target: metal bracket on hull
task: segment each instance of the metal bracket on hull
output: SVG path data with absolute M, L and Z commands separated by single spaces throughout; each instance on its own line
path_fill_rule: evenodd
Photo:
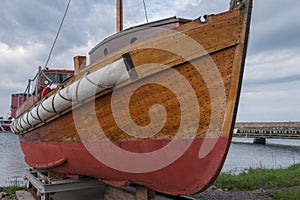
M 239 9 L 241 10 L 242 14 L 244 14 L 248 12 L 249 6 L 249 0 L 232 0 L 230 4 L 230 10 Z
M 122 55 L 125 64 L 129 75 L 131 80 L 135 80 L 139 78 L 138 77 L 137 73 L 135 69 L 135 67 L 131 58 L 130 53 L 126 53 Z

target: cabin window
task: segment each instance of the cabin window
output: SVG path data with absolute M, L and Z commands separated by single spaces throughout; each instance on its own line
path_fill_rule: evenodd
M 109 53 L 108 48 L 105 48 L 104 51 L 104 56 L 108 55 Z
M 49 79 L 51 79 L 52 82 L 56 84 L 59 84 L 63 82 L 63 79 L 64 81 L 67 77 L 67 74 L 46 74 Z M 47 79 L 46 81 L 45 79 L 45 85 L 46 83 Z
M 1 122 L 0 120 L 0 124 L 10 124 L 11 122 L 12 121 L 3 120 Z
M 61 83 L 67 78 L 67 74 L 58 74 L 57 77 L 57 83 Z
M 136 42 L 138 40 L 136 39 L 138 38 L 134 37 L 130 40 L 130 44 L 132 44 Z

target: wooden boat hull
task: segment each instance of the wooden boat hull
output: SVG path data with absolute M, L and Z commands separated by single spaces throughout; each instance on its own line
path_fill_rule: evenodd
M 106 90 L 83 102 L 75 102 L 72 108 L 61 113 L 23 132 L 20 139 L 26 162 L 32 167 L 61 172 L 71 176 L 76 175 L 90 176 L 101 180 L 113 186 L 122 186 L 132 183 L 145 186 L 160 192 L 174 195 L 195 193 L 205 189 L 212 183 L 218 175 L 223 165 L 229 148 L 237 110 L 244 65 L 252 4 L 249 0 L 243 9 L 238 8 L 222 14 L 208 17 L 208 22 L 193 21 L 172 31 L 168 31 L 131 47 L 123 49 L 100 61 L 87 68 L 91 72 L 102 66 L 118 60 L 122 54 L 129 52 L 132 68 L 138 77 L 134 80 L 130 80 L 117 86 L 113 91 Z M 83 73 L 77 77 L 83 78 Z

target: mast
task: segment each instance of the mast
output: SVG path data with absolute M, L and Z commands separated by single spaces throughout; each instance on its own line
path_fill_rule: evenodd
M 117 32 L 119 32 L 123 30 L 123 0 L 116 0 L 117 2 L 116 1 L 117 7 L 116 16 L 117 24 L 116 22 L 117 26 Z

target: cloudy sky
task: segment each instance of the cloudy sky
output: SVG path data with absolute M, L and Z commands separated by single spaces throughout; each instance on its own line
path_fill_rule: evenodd
M 238 117 L 238 121 L 300 121 L 300 20 L 300 1 L 292 0 L 255 0 L 248 55 L 246 65 L 245 76 Z M 11 94 L 24 91 L 27 80 L 35 74 L 38 66 L 44 66 L 46 60 L 68 0 L 1 0 L 0 15 L 0 67 L 1 71 L 0 86 L 0 116 L 6 115 L 9 111 Z M 86 55 L 89 50 L 104 38 L 115 32 L 115 0 L 72 0 L 71 6 L 61 33 L 54 50 L 52 58 L 49 63 L 50 67 L 67 69 L 73 67 L 72 58 L 76 55 Z M 228 9 L 229 0 L 179 0 L 173 1 L 145 0 L 148 11 L 149 21 L 175 16 L 193 19 L 205 14 L 221 12 Z M 128 27 L 145 22 L 142 0 L 124 0 L 124 26 Z

